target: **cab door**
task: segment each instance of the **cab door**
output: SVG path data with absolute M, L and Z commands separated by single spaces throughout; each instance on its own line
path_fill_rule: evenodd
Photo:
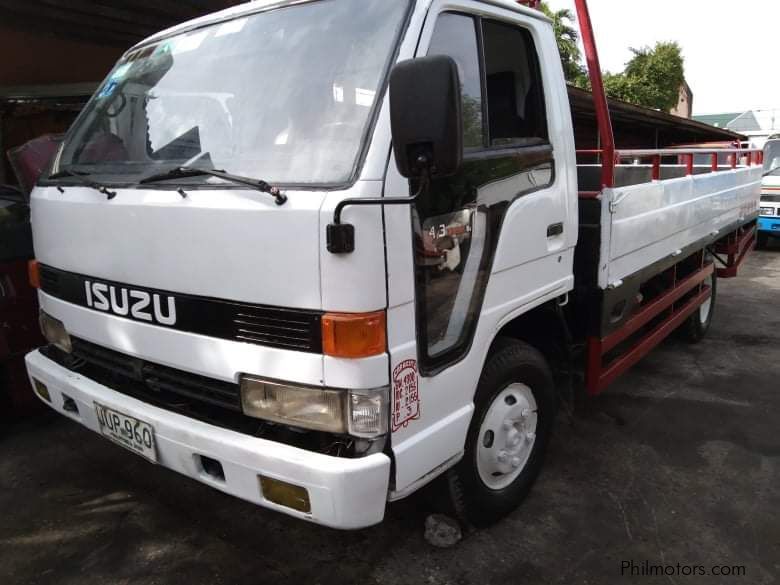
M 555 287 L 571 279 L 576 229 L 575 209 L 565 198 L 572 177 L 559 169 L 573 168 L 571 134 L 569 107 L 546 88 L 565 89 L 551 28 L 531 16 L 477 2 L 434 1 L 420 39 L 417 56 L 443 54 L 452 57 L 458 65 L 462 90 L 464 162 L 457 175 L 434 181 L 413 207 L 385 207 L 388 268 L 388 336 L 391 360 L 392 448 L 397 462 L 393 498 L 400 498 L 456 462 L 462 454 L 473 407 L 474 392 L 491 341 L 506 317 L 554 293 Z M 385 196 L 406 196 L 416 187 L 400 176 L 392 159 L 387 172 Z M 550 119 L 561 123 L 551 132 Z

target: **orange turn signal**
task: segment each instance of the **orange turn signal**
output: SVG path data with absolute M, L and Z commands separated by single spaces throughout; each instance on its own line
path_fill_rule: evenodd
M 327 313 L 322 318 L 322 331 L 323 353 L 328 356 L 347 358 L 362 358 L 382 354 L 386 349 L 386 315 L 384 311 L 358 314 L 334 313 Z
M 39 262 L 35 260 L 30 260 L 28 263 L 28 275 L 29 283 L 32 287 L 37 289 L 40 288 L 40 271 Z

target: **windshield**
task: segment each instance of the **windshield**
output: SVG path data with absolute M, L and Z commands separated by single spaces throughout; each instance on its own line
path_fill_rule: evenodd
M 764 173 L 780 174 L 780 140 L 769 140 L 764 147 Z
M 229 20 L 138 48 L 128 53 L 107 78 L 69 134 L 51 173 L 70 167 L 97 177 L 103 182 L 134 183 L 145 176 L 187 164 L 258 178 L 277 184 L 337 184 L 347 182 L 353 174 L 364 136 L 384 79 L 408 3 L 404 0 L 319 0 Z M 194 177 L 186 182 L 221 181 L 210 177 Z

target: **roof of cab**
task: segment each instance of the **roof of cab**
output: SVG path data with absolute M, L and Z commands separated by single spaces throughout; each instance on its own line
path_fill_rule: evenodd
M 159 32 L 136 44 L 133 48 L 152 43 L 176 34 L 182 33 L 205 26 L 221 22 L 246 15 L 275 8 L 312 2 L 318 0 L 254 0 L 184 22 Z M 515 0 L 477 0 L 480 2 L 511 10 L 544 21 L 551 22 L 549 18 L 540 11 L 520 4 Z M 423 2 L 428 7 L 433 0 L 417 0 Z

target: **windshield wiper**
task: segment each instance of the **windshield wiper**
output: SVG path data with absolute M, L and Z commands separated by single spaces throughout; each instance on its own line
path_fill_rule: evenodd
M 110 190 L 105 186 L 86 177 L 91 173 L 83 171 L 77 171 L 65 168 L 61 168 L 59 171 L 48 176 L 49 181 L 68 177 L 79 178 L 81 183 L 98 191 L 101 193 L 106 195 L 108 200 L 114 199 L 118 192 Z M 62 194 L 64 190 L 59 184 L 57 188 Z
M 231 174 L 227 173 L 223 170 L 198 168 L 198 167 L 181 166 L 163 172 L 151 175 L 140 180 L 138 184 L 145 184 L 172 179 L 193 177 L 205 175 L 214 176 L 232 182 L 249 186 L 259 191 L 267 193 L 273 196 L 277 205 L 282 205 L 287 201 L 287 197 L 282 193 L 278 187 L 272 186 L 265 181 Z

